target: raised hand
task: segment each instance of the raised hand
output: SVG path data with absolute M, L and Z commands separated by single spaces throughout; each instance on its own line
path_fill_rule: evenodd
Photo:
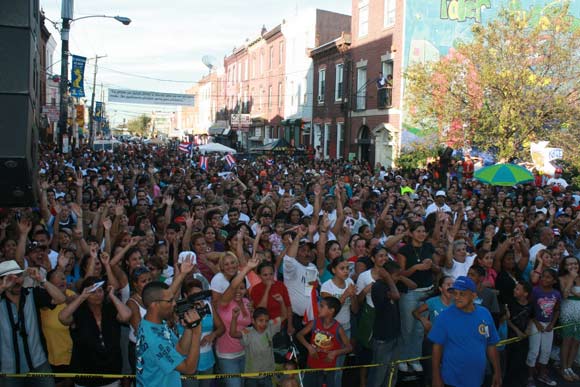
M 249 270 L 253 270 L 260 264 L 261 260 L 257 258 L 251 258 L 247 263 L 247 268 L 248 266 Z
M 26 218 L 22 218 L 17 224 L 20 235 L 28 235 L 32 228 L 32 223 L 30 219 Z
M 108 217 L 104 219 L 102 223 L 105 230 L 108 231 L 111 229 L 112 225 L 112 220 Z
M 82 210 L 78 203 L 72 202 L 69 206 L 72 212 L 73 211 L 76 215 L 77 217 L 82 215 Z
M 81 187 L 82 188 L 84 184 L 84 181 L 82 173 L 79 168 L 79 170 L 76 171 L 76 176 L 75 183 L 77 187 Z
M 101 263 L 106 267 L 107 266 L 110 264 L 110 256 L 108 253 L 103 251 L 100 256 Z
M 59 267 L 63 270 L 68 266 L 70 259 L 67 257 L 65 249 L 61 249 L 59 252 L 58 259 L 57 257 L 58 267 Z
M 33 267 L 35 268 L 29 268 L 25 271 L 27 271 L 29 277 L 35 281 L 40 282 L 44 279 L 43 278 L 42 274 L 39 269 L 40 268 Z

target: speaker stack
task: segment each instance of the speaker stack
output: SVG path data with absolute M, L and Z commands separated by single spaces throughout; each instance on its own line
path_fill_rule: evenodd
M 36 184 L 37 154 L 36 145 L 40 88 L 40 61 L 39 50 L 40 28 L 39 0 L 0 0 L 0 207 L 24 207 L 33 206 L 37 203 Z

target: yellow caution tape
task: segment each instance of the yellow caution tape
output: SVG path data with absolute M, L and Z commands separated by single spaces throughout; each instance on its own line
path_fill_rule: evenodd
M 377 364 L 358 365 L 316 369 L 279 370 L 277 371 L 223 374 L 193 375 L 181 375 L 182 379 L 210 380 L 215 379 L 242 378 L 260 378 L 279 375 L 294 375 L 311 372 L 325 372 L 340 371 L 352 369 L 371 368 L 383 366 L 386 364 L 377 363 Z M 49 377 L 64 378 L 91 378 L 114 379 L 134 379 L 136 375 L 118 374 L 96 374 L 74 373 L 37 373 L 32 372 L 28 373 L 15 374 L 5 373 L 0 373 L 0 378 L 45 378 Z M 398 360 L 389 363 L 390 370 L 389 383 L 391 387 L 397 364 L 431 359 L 431 356 L 423 356 L 410 359 Z M 527 338 L 532 335 L 527 335 L 521 338 L 517 337 L 503 340 L 497 343 L 497 346 L 509 345 Z M 553 329 L 553 331 L 580 324 L 580 322 L 576 322 L 558 326 Z

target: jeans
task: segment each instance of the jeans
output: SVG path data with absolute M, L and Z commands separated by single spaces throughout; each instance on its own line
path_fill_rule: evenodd
M 54 377 L 24 378 L 6 378 L 0 377 L 0 387 L 26 387 L 30 386 L 39 387 L 55 387 Z M 41 365 L 30 370 L 30 372 L 49 373 L 53 371 L 47 361 Z
M 535 367 L 537 360 L 542 365 L 547 365 L 549 361 L 553 342 L 554 331 L 548 332 L 543 332 L 539 333 L 534 323 L 530 323 L 531 326 L 529 340 L 529 348 L 526 363 L 528 367 Z M 539 322 L 544 328 L 549 324 L 547 323 Z
M 266 377 L 262 378 L 251 378 L 245 379 L 245 387 L 272 387 L 273 385 L 272 381 L 272 377 Z
M 336 371 L 334 372 L 335 378 L 335 385 L 337 386 L 341 386 L 342 384 L 342 379 L 343 371 Z M 346 355 L 342 355 L 338 357 L 337 356 L 336 367 L 341 367 L 343 366 L 345 361 Z M 349 340 L 350 340 L 351 334 L 351 328 L 347 329 L 349 330 L 345 330 L 346 335 Z
M 324 385 L 327 387 L 341 387 L 341 385 L 335 385 L 334 373 L 332 372 L 318 371 L 320 372 L 307 372 L 304 377 L 304 387 L 320 387 Z
M 244 372 L 245 360 L 245 356 L 243 356 L 233 359 L 227 359 L 218 357 L 218 363 L 220 368 L 220 372 L 226 374 L 235 374 Z M 241 378 L 237 377 L 233 378 L 229 378 L 225 379 L 225 387 L 242 387 L 243 383 Z
M 401 321 L 401 339 L 399 353 L 399 359 L 413 359 L 421 356 L 421 352 L 424 333 L 424 329 L 420 321 L 416 320 L 412 313 L 421 303 L 427 292 L 414 291 L 410 290 L 407 294 L 401 294 L 401 298 L 399 302 Z
M 369 372 L 369 376 L 367 380 L 367 387 L 371 387 L 388 386 L 389 372 L 391 368 L 391 362 L 397 358 L 397 349 L 399 340 L 397 338 L 387 341 L 373 339 L 373 364 L 380 363 L 384 365 L 378 367 L 370 368 Z M 392 385 L 396 385 L 396 378 L 395 378 Z M 395 373 L 397 368 L 395 367 Z
M 208 379 L 206 380 L 188 379 L 182 379 L 182 387 L 210 387 L 212 382 L 212 380 Z M 208 375 L 213 374 L 213 368 L 204 371 L 200 371 L 196 372 L 196 375 Z

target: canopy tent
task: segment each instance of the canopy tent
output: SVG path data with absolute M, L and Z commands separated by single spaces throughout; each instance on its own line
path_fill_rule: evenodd
M 286 152 L 290 149 L 290 144 L 283 138 L 282 138 L 263 146 L 251 149 L 252 152 Z
M 198 148 L 200 153 L 204 154 L 209 153 L 215 152 L 218 153 L 227 153 L 236 154 L 237 152 L 235 149 L 231 148 L 219 143 L 207 143 L 209 144 L 201 145 Z

